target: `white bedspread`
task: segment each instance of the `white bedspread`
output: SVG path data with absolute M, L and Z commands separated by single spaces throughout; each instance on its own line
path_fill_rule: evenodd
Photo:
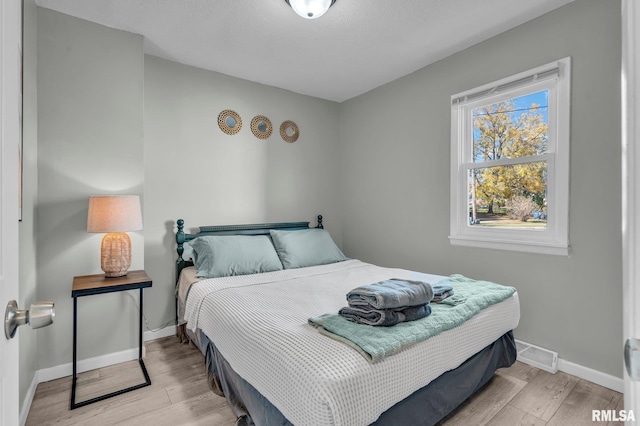
M 469 357 L 517 326 L 520 314 L 517 293 L 508 299 L 486 309 L 461 326 L 442 333 L 375 364 L 370 364 L 354 349 L 321 334 L 306 322 L 308 318 L 325 313 L 335 313 L 346 304 L 345 294 L 355 287 L 391 278 L 421 278 L 433 283 L 443 277 L 415 273 L 407 270 L 384 268 L 354 260 L 334 264 L 251 275 L 209 279 L 193 284 L 187 299 L 185 318 L 190 329 L 200 328 L 213 342 L 234 370 L 261 393 L 294 425 L 369 425 L 386 410 L 445 372 L 457 367 Z

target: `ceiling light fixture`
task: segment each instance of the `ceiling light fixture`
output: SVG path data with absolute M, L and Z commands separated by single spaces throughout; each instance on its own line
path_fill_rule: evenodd
M 285 0 L 298 15 L 304 18 L 309 19 L 314 19 L 318 18 L 326 13 L 329 8 L 334 4 L 336 0 Z

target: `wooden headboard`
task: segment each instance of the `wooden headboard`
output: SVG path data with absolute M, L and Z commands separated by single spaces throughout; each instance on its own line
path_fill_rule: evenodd
M 176 235 L 177 251 L 178 257 L 176 263 L 176 282 L 177 282 L 181 272 L 185 267 L 194 265 L 191 261 L 186 260 L 181 257 L 184 252 L 184 243 L 201 236 L 220 235 L 269 235 L 269 231 L 273 229 L 278 230 L 296 230 L 309 229 L 309 222 L 290 222 L 236 225 L 208 226 L 199 226 L 199 232 L 192 234 L 184 232 L 184 220 L 178 218 Z M 323 229 L 322 215 L 317 215 L 317 228 Z

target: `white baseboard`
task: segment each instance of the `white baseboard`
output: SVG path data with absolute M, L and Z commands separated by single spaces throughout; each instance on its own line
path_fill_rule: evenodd
M 569 361 L 559 358 L 558 361 L 558 370 L 591 382 L 618 392 L 623 393 L 624 389 L 624 382 L 622 378 L 616 377 Z
M 518 359 L 525 363 L 547 371 L 554 374 L 556 369 L 566 373 L 618 392 L 623 393 L 624 383 L 623 379 L 571 362 L 558 357 L 556 352 L 527 343 L 516 339 L 517 346 L 530 346 L 551 354 L 552 358 L 558 360 L 554 368 L 548 368 L 553 366 L 542 365 L 536 362 L 532 362 L 524 357 L 520 360 L 520 348 L 518 354 Z
M 79 373 L 137 359 L 138 357 L 138 348 L 131 349 L 82 360 L 77 361 L 77 369 Z M 72 362 L 60 365 L 43 369 L 37 371 L 38 383 L 44 382 L 72 375 L 73 369 Z M 144 342 L 164 337 L 175 335 L 176 330 L 176 326 L 169 326 L 154 332 L 150 331 L 144 332 L 143 337 Z
M 25 396 L 25 397 L 20 414 L 19 421 L 20 426 L 25 426 L 27 419 L 36 390 L 38 384 L 40 383 L 39 378 L 39 371 L 35 371 L 34 376 Z
M 171 326 L 165 327 L 159 330 L 155 331 L 145 331 L 143 335 L 144 342 L 157 339 L 176 335 L 176 325 Z
M 77 372 L 80 373 L 112 365 L 137 359 L 138 355 L 138 349 L 137 348 L 109 354 L 87 359 L 77 361 Z M 73 371 L 73 364 L 71 363 L 64 364 L 44 369 L 38 370 L 39 376 L 39 382 L 45 382 L 72 375 Z

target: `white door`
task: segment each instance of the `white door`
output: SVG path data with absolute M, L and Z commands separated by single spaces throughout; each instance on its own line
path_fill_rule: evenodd
M 20 127 L 21 93 L 20 89 L 21 47 L 21 0 L 0 0 L 0 147 L 0 311 L 4 318 L 6 304 L 13 299 L 18 300 L 18 175 Z M 0 426 L 16 426 L 19 420 L 18 339 L 6 340 L 3 331 L 0 335 Z
M 640 100 L 640 5 L 637 0 L 622 0 L 622 115 L 623 191 L 623 303 L 623 334 L 625 340 L 640 341 L 640 169 Z M 633 381 L 624 369 L 624 408 L 627 412 L 632 410 L 636 421 L 640 420 L 640 381 Z M 628 421 L 629 425 L 637 423 Z M 636 352 L 639 358 L 640 353 Z

